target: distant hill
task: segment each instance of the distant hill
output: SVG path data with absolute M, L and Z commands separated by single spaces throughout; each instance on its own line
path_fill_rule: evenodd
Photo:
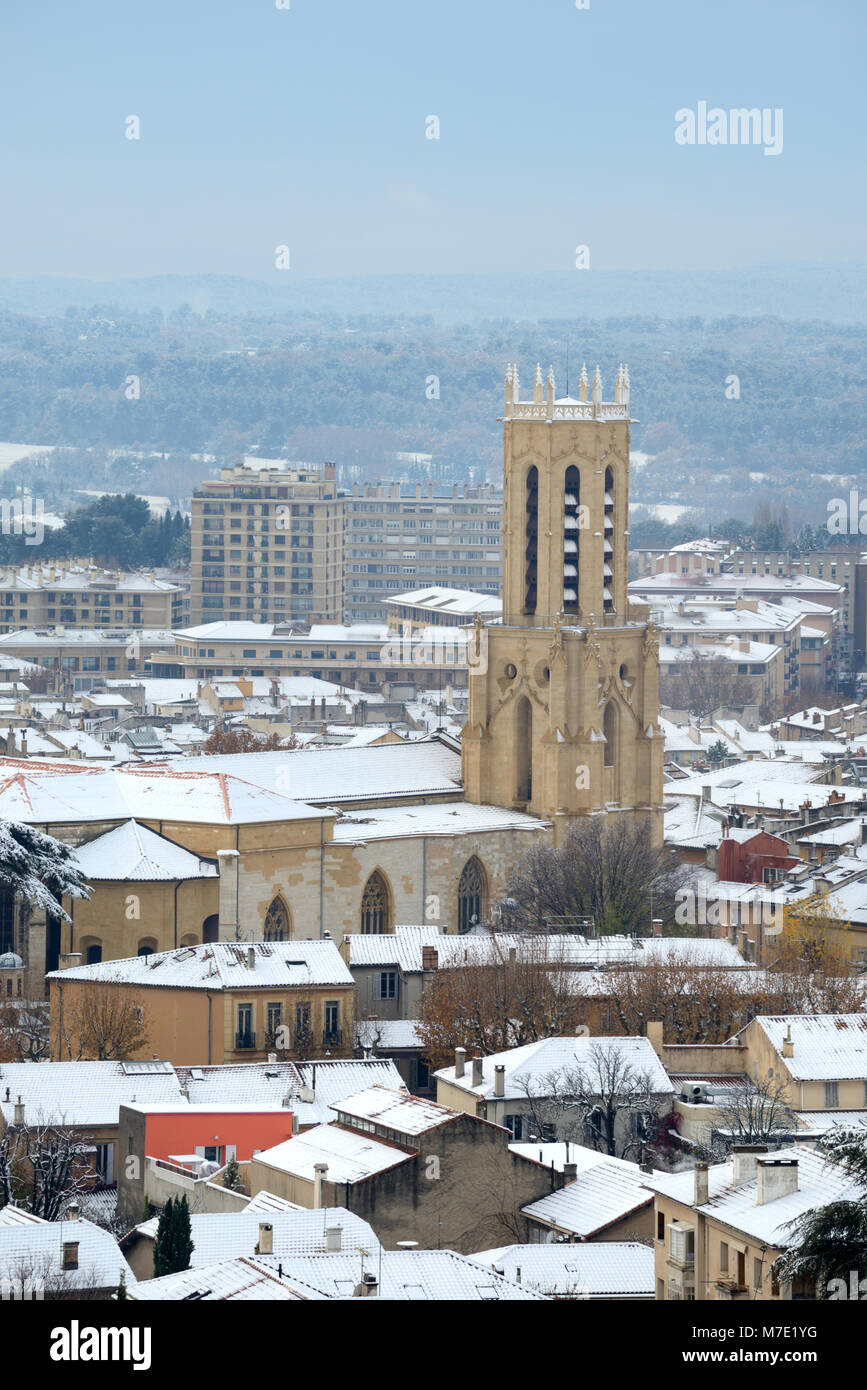
M 646 316 L 666 319 L 744 317 L 752 316 L 845 323 L 867 322 L 867 263 L 764 266 L 716 272 L 626 271 L 589 271 L 499 274 L 370 276 L 339 279 L 304 279 L 276 272 L 270 282 L 222 275 L 173 275 L 105 282 L 49 277 L 0 280 L 0 309 L 30 315 L 60 315 L 70 306 L 115 308 L 122 312 L 146 312 L 155 308 L 169 314 L 186 305 L 198 314 L 238 317 L 336 314 L 343 318 L 428 317 L 442 324 L 506 319 L 532 321 Z

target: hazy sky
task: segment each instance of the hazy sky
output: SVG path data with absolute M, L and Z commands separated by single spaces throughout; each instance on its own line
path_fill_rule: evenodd
M 570 0 L 292 0 L 288 10 L 269 0 L 7 0 L 2 34 L 0 275 L 62 275 L 110 278 L 169 273 L 219 272 L 253 276 L 570 269 L 579 243 L 590 246 L 591 269 L 729 268 L 764 262 L 862 259 L 865 218 L 863 91 L 866 0 L 594 0 L 582 11 Z M 675 143 L 675 112 L 702 102 L 721 107 L 783 108 L 784 144 L 776 158 L 753 146 L 682 146 Z M 290 245 L 291 272 L 274 270 L 275 246 Z M 125 119 L 140 117 L 141 140 L 125 138 Z M 424 138 L 429 115 L 440 120 L 440 140 Z

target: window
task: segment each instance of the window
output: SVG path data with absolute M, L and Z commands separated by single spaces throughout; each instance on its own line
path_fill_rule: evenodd
M 306 1001 L 296 1003 L 295 1010 L 295 1046 L 297 1052 L 303 1052 L 310 1046 L 312 1039 L 310 1002 Z
M 86 947 L 86 965 L 100 963 L 102 959 L 102 948 L 101 943 L 94 943 Z
M 376 984 L 376 990 L 375 997 L 381 1000 L 392 1000 L 397 998 L 397 971 L 383 971 L 378 973 Z
M 466 933 L 473 926 L 482 920 L 484 909 L 484 876 L 482 866 L 474 855 L 465 865 L 460 878 L 458 890 L 458 928 L 460 933 Z
M 325 1022 L 324 1031 L 326 1041 L 339 1041 L 340 1035 L 340 1006 L 338 1001 L 326 1001 L 324 1008 L 324 1018 Z
M 278 1002 L 271 1002 L 266 1005 L 266 1030 L 268 1037 L 269 1043 L 274 1041 L 282 1023 L 282 1003 Z
M 251 1049 L 255 1047 L 255 1037 L 253 1031 L 253 1006 L 249 1003 L 237 1005 L 237 1026 L 236 1049 Z
M 721 1242 L 720 1247 L 720 1256 L 719 1265 L 721 1273 L 727 1273 L 729 1269 L 729 1245 L 725 1242 Z
M 754 1258 L 753 1266 L 754 1276 L 754 1286 L 757 1292 L 762 1289 L 763 1277 L 763 1267 L 761 1258 Z
M 361 907 L 361 931 L 365 934 L 379 934 L 387 930 L 388 922 L 388 894 L 384 878 L 378 871 L 374 871 L 368 880 L 363 893 Z
M 694 1260 L 694 1229 L 680 1222 L 672 1222 L 669 1228 L 670 1236 L 670 1254 L 672 1259 L 683 1264 L 692 1264 Z
M 837 1081 L 825 1082 L 825 1108 L 837 1108 L 839 1105 L 839 1087 Z
M 665 1213 L 660 1210 L 657 1213 L 657 1240 L 665 1242 Z
M 514 1142 L 521 1142 L 524 1138 L 524 1125 L 526 1117 L 520 1114 L 508 1114 L 504 1116 L 504 1125 L 511 1131 Z
M 264 940 L 269 941 L 278 941 L 289 940 L 291 936 L 291 931 L 288 911 L 282 899 L 278 896 L 272 902 L 266 914 L 264 925 Z

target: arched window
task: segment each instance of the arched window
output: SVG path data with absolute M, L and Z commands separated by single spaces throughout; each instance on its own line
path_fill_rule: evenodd
M 563 590 L 563 609 L 566 614 L 578 615 L 579 607 L 579 570 L 580 512 L 580 473 L 576 466 L 570 464 L 565 475 L 564 524 Z
M 193 933 L 187 933 L 181 937 L 181 947 L 187 948 L 196 946 L 199 942 L 197 936 Z
M 264 925 L 264 940 L 269 941 L 280 941 L 289 940 L 291 936 L 291 928 L 288 910 L 282 898 L 278 896 L 272 902 L 266 914 Z
M 616 759 L 617 727 L 617 712 L 612 701 L 608 702 L 605 709 L 603 725 L 603 731 L 605 739 L 604 754 L 604 763 L 606 767 L 614 767 Z
M 89 965 L 102 962 L 102 942 L 90 940 L 84 947 L 85 963 Z
M 528 615 L 535 614 L 537 603 L 538 510 L 538 469 L 533 465 L 528 471 L 526 482 L 526 512 L 525 535 L 526 544 L 525 557 L 526 564 L 525 575 L 525 592 L 524 613 Z
M 144 938 L 139 943 L 137 951 L 138 956 L 147 956 L 157 951 L 157 943 L 155 939 L 149 938 Z
M 467 861 L 460 878 L 458 890 L 458 928 L 460 933 L 465 933 L 483 919 L 485 907 L 485 877 L 483 868 L 478 859 L 474 856 Z
M 388 890 L 384 879 L 378 870 L 373 872 L 366 883 L 362 897 L 361 908 L 361 931 L 365 934 L 379 934 L 388 930 Z
M 0 953 L 11 952 L 15 950 L 15 934 L 14 930 L 15 916 L 15 897 L 13 892 L 9 887 L 0 887 Z
M 515 737 L 516 755 L 516 798 L 518 802 L 529 803 L 532 797 L 532 711 L 530 703 L 526 697 L 522 697 L 518 702 L 515 715 L 516 723 Z
M 202 939 L 203 943 L 209 943 L 216 942 L 219 938 L 219 918 L 218 914 L 212 914 L 204 920 L 202 928 Z

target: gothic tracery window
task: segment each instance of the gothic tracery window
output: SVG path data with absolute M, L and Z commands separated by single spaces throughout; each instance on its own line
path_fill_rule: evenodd
M 281 941 L 290 939 L 291 932 L 288 911 L 281 897 L 276 897 L 272 902 L 266 914 L 264 925 L 264 940 L 269 941 Z
M 458 890 L 458 928 L 460 933 L 465 933 L 482 920 L 484 909 L 485 883 L 483 870 L 478 858 L 472 857 L 465 865 L 460 878 Z
M 379 934 L 385 932 L 388 926 L 388 894 L 385 882 L 381 874 L 376 870 L 368 879 L 363 893 L 361 907 L 361 931 L 365 934 Z

